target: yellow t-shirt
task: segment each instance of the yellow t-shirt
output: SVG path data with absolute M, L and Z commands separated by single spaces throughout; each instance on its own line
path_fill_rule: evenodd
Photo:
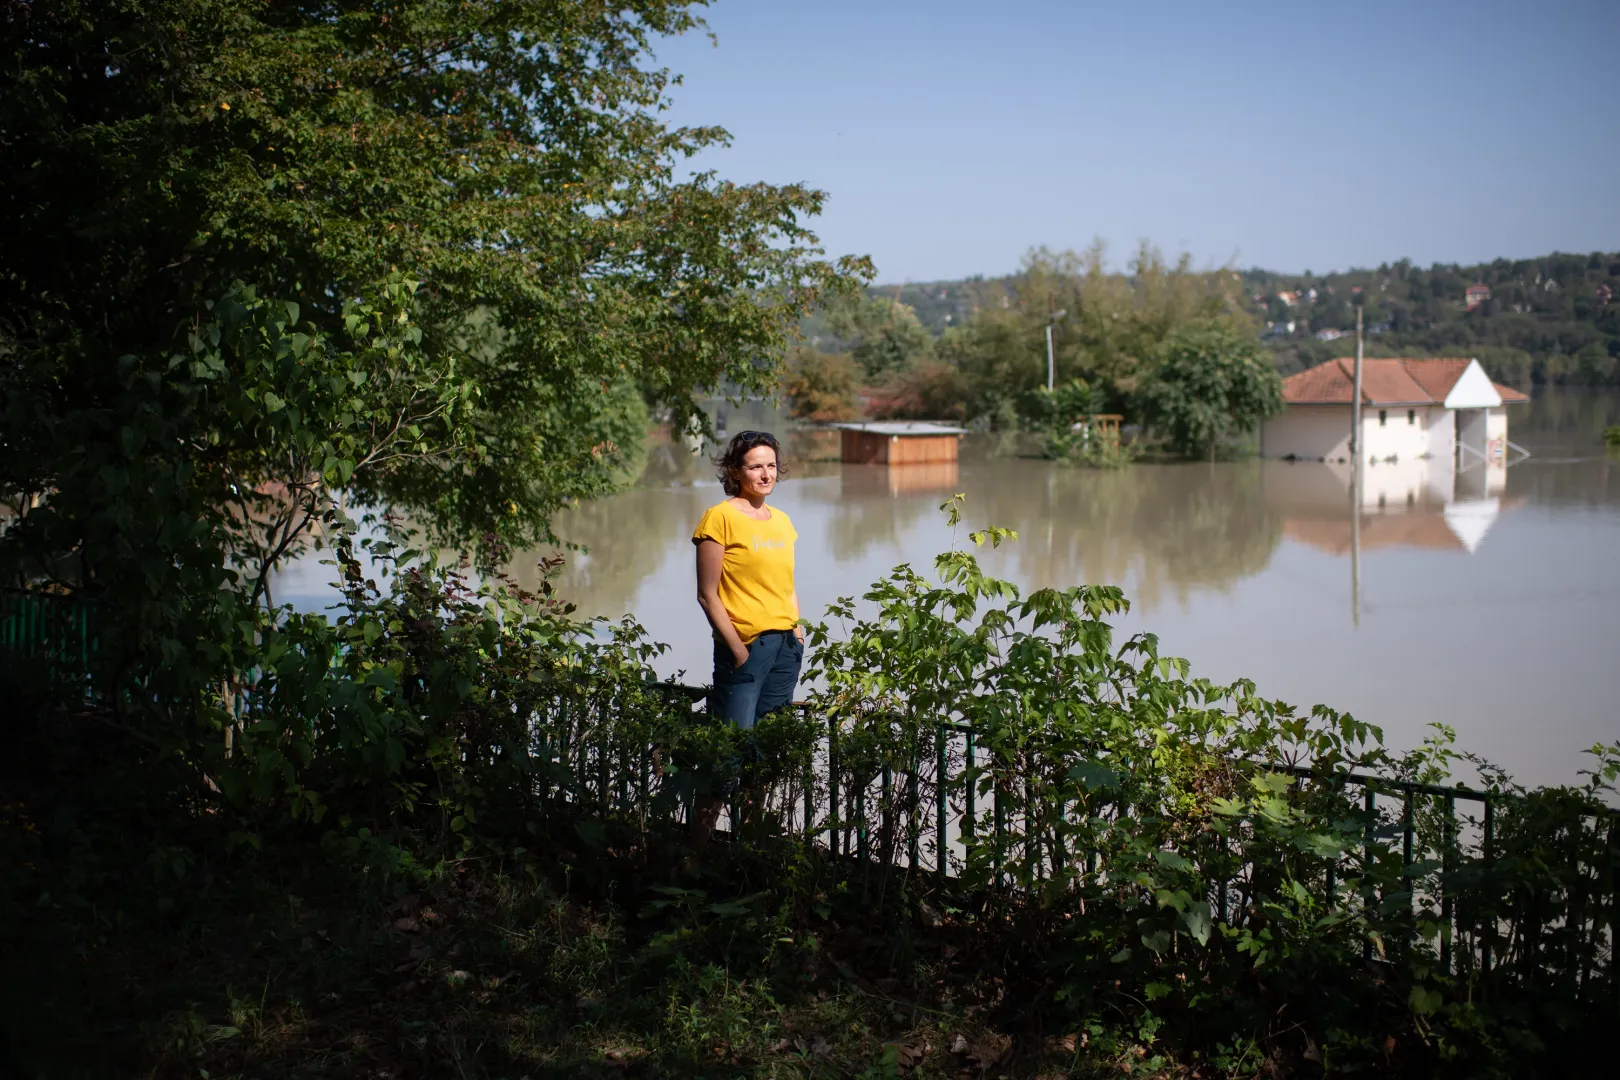
M 717 595 L 745 645 L 767 630 L 790 630 L 797 621 L 792 599 L 794 592 L 794 544 L 798 536 L 787 514 L 771 507 L 769 520 L 754 520 L 728 500 L 707 509 L 694 532 L 693 543 L 711 539 L 721 545 L 725 554 Z

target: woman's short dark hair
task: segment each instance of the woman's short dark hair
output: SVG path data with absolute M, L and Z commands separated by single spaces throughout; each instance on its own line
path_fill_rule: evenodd
M 785 477 L 787 472 L 779 442 L 773 434 L 764 431 L 744 430 L 733 436 L 723 452 L 713 460 L 726 495 L 734 497 L 740 494 L 741 486 L 736 475 L 742 468 L 746 454 L 757 447 L 766 446 L 772 449 L 776 456 L 778 477 Z

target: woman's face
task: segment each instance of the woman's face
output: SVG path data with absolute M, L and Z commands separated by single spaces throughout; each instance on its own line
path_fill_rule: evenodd
M 737 473 L 741 496 L 752 499 L 763 499 L 773 490 L 777 479 L 778 464 L 775 450 L 768 446 L 762 445 L 749 450 L 742 459 L 742 464 Z

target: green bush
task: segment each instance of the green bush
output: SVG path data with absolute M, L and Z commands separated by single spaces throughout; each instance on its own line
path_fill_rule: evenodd
M 862 373 L 847 353 L 831 354 L 801 348 L 796 352 L 783 380 L 783 390 L 789 401 L 791 414 L 796 418 L 816 422 L 851 420 L 859 415 L 858 390 Z
M 1043 433 L 1042 446 L 1044 456 L 1050 459 L 1108 468 L 1121 467 L 1133 461 L 1134 453 L 1115 436 L 1109 437 L 1097 425 L 1096 416 L 1104 411 L 1104 396 L 1082 380 L 1075 380 L 1048 391 L 1043 388 L 1026 395 L 1020 411 L 1028 425 Z
M 815 942 L 859 927 L 864 961 L 948 1011 L 998 986 L 981 1022 L 1085 1033 L 1099 1059 L 1147 1046 L 1236 1075 L 1306 1070 L 1458 1076 L 1552 1074 L 1602 1044 L 1612 999 L 1613 818 L 1603 803 L 1620 773 L 1620 746 L 1595 747 L 1596 765 L 1582 787 L 1522 791 L 1493 770 L 1490 846 L 1445 780 L 1455 753 L 1444 730 L 1416 753 L 1391 754 L 1376 728 L 1320 706 L 1304 715 L 1247 684 L 1196 679 L 1148 633 L 1117 641 L 1110 622 L 1129 608 L 1117 587 L 1021 590 L 984 573 L 970 549 L 938 557 L 933 581 L 903 566 L 812 628 L 811 697 L 746 734 L 694 714 L 692 697 L 656 683 L 648 666 L 659 650 L 634 624 L 579 623 L 545 591 L 527 595 L 495 579 L 478 586 L 383 540 L 372 545 L 387 585 L 367 579 L 347 539 L 335 551 L 345 602 L 336 618 L 288 613 L 258 629 L 216 711 L 161 746 L 132 742 L 95 765 L 78 739 L 67 761 L 27 743 L 6 776 L 50 763 L 64 772 L 0 814 L 6 912 L 19 918 L 46 892 L 68 941 L 115 940 L 90 911 L 146 926 L 224 868 L 309 866 L 310 851 L 371 879 L 430 883 L 482 858 L 536 860 L 536 870 L 639 906 L 645 928 L 635 965 L 672 995 L 665 1021 L 672 1054 L 703 1054 L 708 1040 L 761 1042 L 740 1002 L 785 1001 L 827 966 Z M 729 822 L 733 842 L 684 857 L 684 808 L 703 793 L 746 800 L 761 812 Z M 85 829 L 59 808 L 107 797 L 142 825 L 140 845 L 114 847 L 115 825 Z M 1387 777 L 1370 811 L 1351 769 Z M 186 1054 L 210 1027 L 210 1016 L 186 1013 Z M 974 546 L 1014 541 L 1008 530 L 970 533 Z M 117 780 L 79 792 L 86 775 Z
M 1445 732 L 1418 752 L 1396 756 L 1383 747 L 1378 729 L 1322 707 L 1301 715 L 1242 681 L 1225 686 L 1189 676 L 1186 662 L 1162 656 L 1151 633 L 1116 642 L 1108 619 L 1128 609 L 1120 590 L 1095 585 L 1021 592 L 984 574 L 969 551 L 939 557 L 937 585 L 903 566 L 862 596 L 832 606 L 841 629 L 813 628 L 815 707 L 835 724 L 841 803 L 829 809 L 829 827 L 870 833 L 871 873 L 918 904 L 925 895 L 965 913 L 987 955 L 1016 958 L 1048 989 L 1021 1005 L 1068 1024 L 1167 1030 L 1204 1047 L 1265 1045 L 1262 1057 L 1373 1071 L 1396 1066 L 1384 1035 L 1417 1040 L 1431 1064 L 1509 1073 L 1560 1040 L 1595 1039 L 1612 972 L 1600 910 L 1613 890 L 1601 877 L 1614 820 L 1603 803 L 1620 771 L 1620 745 L 1593 748 L 1598 762 L 1585 787 L 1524 793 L 1499 785 L 1491 850 L 1461 839 L 1469 824 L 1451 816 L 1443 787 L 1411 796 L 1412 853 L 1403 852 L 1401 807 L 1389 789 L 1371 813 L 1347 778 L 1352 767 L 1419 784 L 1440 784 L 1453 755 Z M 1558 873 L 1533 868 L 1537 850 L 1562 852 Z M 895 866 L 950 867 L 948 884 Z M 1269 1030 L 1270 1017 L 1287 1008 L 1292 1035 Z M 1012 535 L 992 528 L 970 538 L 996 546 Z M 1549 850 L 1534 835 L 1559 837 Z
M 1212 320 L 1176 328 L 1155 348 L 1155 363 L 1139 391 L 1145 417 L 1178 454 L 1191 458 L 1206 457 L 1213 462 L 1221 443 L 1252 432 L 1265 418 L 1283 410 L 1281 378 L 1260 344 L 1224 322 Z

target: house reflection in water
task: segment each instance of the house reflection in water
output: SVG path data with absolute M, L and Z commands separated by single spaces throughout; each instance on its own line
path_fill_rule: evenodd
M 1338 556 L 1394 547 L 1474 552 L 1499 515 L 1523 499 L 1505 499 L 1506 468 L 1496 462 L 1457 470 L 1449 457 L 1380 463 L 1365 467 L 1359 480 L 1359 500 L 1352 491 L 1358 484 L 1350 464 L 1301 463 L 1266 468 L 1263 479 L 1266 503 L 1284 513 L 1284 535 Z M 1361 514 L 1352 516 L 1351 507 L 1358 502 Z
M 954 491 L 959 483 L 959 466 L 956 460 L 937 462 L 924 462 L 895 465 L 847 465 L 842 469 L 841 488 L 845 499 L 876 496 L 891 497 L 898 495 L 936 491 L 948 493 Z

